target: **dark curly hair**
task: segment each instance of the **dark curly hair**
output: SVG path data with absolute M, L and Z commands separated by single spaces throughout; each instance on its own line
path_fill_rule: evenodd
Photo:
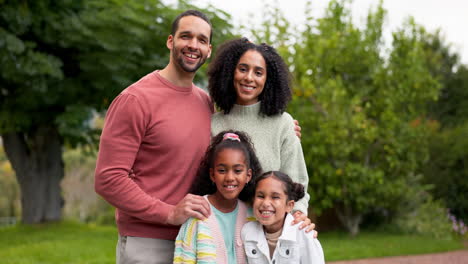
M 282 58 L 273 47 L 263 43 L 259 45 L 250 42 L 245 38 L 231 40 L 224 43 L 218 49 L 215 57 L 209 65 L 208 74 L 209 79 L 208 88 L 210 95 L 218 107 L 226 114 L 228 114 L 236 102 L 237 95 L 233 83 L 235 70 L 240 59 L 244 53 L 250 50 L 254 50 L 259 52 L 265 60 L 267 75 L 266 82 L 263 91 L 259 96 L 259 101 L 261 101 L 260 114 L 270 116 L 283 113 L 291 99 L 292 94 L 290 85 L 291 81 L 290 73 L 286 64 Z
M 260 163 L 255 153 L 253 145 L 248 135 L 243 132 L 231 130 L 227 130 L 221 132 L 213 138 L 200 165 L 196 178 L 191 188 L 190 193 L 200 195 L 212 194 L 216 192 L 216 185 L 213 184 L 210 178 L 210 168 L 213 168 L 214 164 L 215 158 L 220 151 L 226 149 L 234 149 L 242 151 L 244 154 L 247 167 L 252 170 L 252 177 L 248 184 L 247 183 L 239 195 L 240 200 L 250 203 L 253 197 L 255 189 L 254 188 L 254 183 L 257 176 L 261 174 L 262 171 Z M 240 142 L 236 140 L 223 140 L 223 136 L 227 133 L 233 133 L 239 135 Z
M 293 200 L 296 202 L 305 196 L 305 192 L 304 187 L 302 184 L 294 182 L 292 180 L 288 175 L 279 171 L 269 171 L 264 173 L 260 176 L 256 178 L 255 183 L 255 187 L 257 186 L 259 182 L 267 178 L 272 177 L 276 178 L 277 179 L 282 182 L 284 186 L 284 190 L 288 198 L 288 202 L 289 200 Z

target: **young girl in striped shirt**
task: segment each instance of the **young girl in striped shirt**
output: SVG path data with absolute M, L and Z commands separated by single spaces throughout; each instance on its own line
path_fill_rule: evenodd
M 224 263 L 228 264 L 241 263 L 247 263 L 240 235 L 241 228 L 246 223 L 251 212 L 247 205 L 253 196 L 254 190 L 252 182 L 261 172 L 260 164 L 255 154 L 249 138 L 246 134 L 236 131 L 223 131 L 214 137 L 203 160 L 198 173 L 198 178 L 192 188 L 192 194 L 204 195 L 205 199 L 210 203 L 212 214 L 204 221 L 194 218 L 188 219 L 182 226 L 176 239 L 174 258 L 174 263 Z

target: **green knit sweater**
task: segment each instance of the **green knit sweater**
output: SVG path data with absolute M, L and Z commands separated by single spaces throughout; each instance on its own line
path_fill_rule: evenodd
M 306 193 L 305 197 L 298 201 L 295 205 L 294 210 L 298 210 L 306 214 L 309 200 L 309 196 L 307 192 L 308 182 L 308 176 L 305 162 L 300 140 L 295 134 L 294 129 L 293 118 L 286 112 L 280 115 L 270 116 L 260 116 L 260 102 L 255 104 L 246 106 L 238 105 L 234 105 L 233 109 L 226 115 L 221 112 L 216 113 L 212 116 L 211 125 L 211 130 L 212 136 L 217 135 L 220 131 L 231 129 L 246 132 L 251 138 L 255 148 L 256 153 L 262 166 L 264 172 L 272 170 L 280 171 L 289 175 L 293 181 L 304 185 Z

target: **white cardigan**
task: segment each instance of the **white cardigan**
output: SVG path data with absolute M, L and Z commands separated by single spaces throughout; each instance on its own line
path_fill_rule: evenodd
M 325 263 L 323 251 L 320 243 L 311 233 L 307 233 L 303 230 L 299 230 L 297 225 L 292 226 L 290 224 L 293 220 L 293 216 L 288 214 L 285 220 L 282 233 L 278 240 L 274 254 L 272 259 L 270 259 L 269 249 L 262 226 L 258 221 L 250 222 L 244 225 L 241 232 L 241 237 L 244 244 L 244 248 L 249 264 L 262 264 L 266 263 L 283 264 L 287 263 L 302 264 L 323 264 Z

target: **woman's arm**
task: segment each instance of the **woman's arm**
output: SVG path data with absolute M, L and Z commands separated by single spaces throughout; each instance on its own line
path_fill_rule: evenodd
M 308 204 L 310 196 L 307 192 L 308 182 L 309 179 L 301 143 L 299 139 L 291 128 L 293 125 L 293 119 L 288 113 L 284 113 L 281 120 L 282 124 L 281 136 L 282 140 L 281 145 L 281 164 L 280 171 L 290 176 L 293 181 L 301 184 L 304 186 L 305 196 L 294 204 L 294 211 L 300 211 L 304 214 L 307 215 Z

